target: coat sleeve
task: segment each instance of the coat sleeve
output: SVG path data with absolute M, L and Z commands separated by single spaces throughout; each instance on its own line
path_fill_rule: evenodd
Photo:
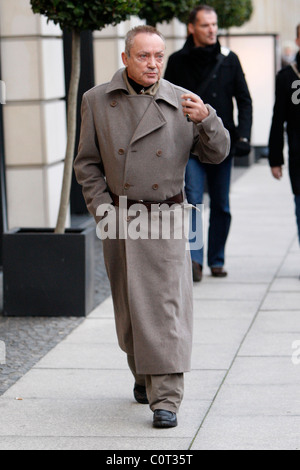
M 285 86 L 283 74 L 279 73 L 276 79 L 276 95 L 271 128 L 269 140 L 269 162 L 271 167 L 278 167 L 284 164 L 283 148 L 284 150 L 284 127 L 287 117 L 287 99 L 285 90 Z
M 253 117 L 253 113 L 252 100 L 245 77 L 245 75 L 241 65 L 239 59 L 236 55 L 232 53 L 235 61 L 235 66 L 234 93 L 235 98 L 237 103 L 238 113 L 238 125 L 237 132 L 240 137 L 244 137 L 249 139 L 250 142 Z
M 112 202 L 105 179 L 105 175 L 102 161 L 96 132 L 94 124 L 93 114 L 86 95 L 83 96 L 81 112 L 82 120 L 78 153 L 74 163 L 75 174 L 78 182 L 82 187 L 83 194 L 88 210 L 97 221 L 96 215 L 98 207 L 103 204 L 110 205 Z
M 206 105 L 209 112 L 209 116 L 203 120 L 200 124 L 194 125 L 194 144 L 191 153 L 197 156 L 202 163 L 220 164 L 229 154 L 230 150 L 230 135 L 228 131 L 224 126 L 222 120 L 218 117 L 216 112 L 210 105 Z

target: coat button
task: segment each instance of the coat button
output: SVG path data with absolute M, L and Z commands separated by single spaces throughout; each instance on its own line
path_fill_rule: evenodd
M 131 185 L 128 183 L 127 182 L 124 186 L 125 191 L 126 190 L 130 189 Z
M 157 150 L 156 155 L 158 156 L 156 157 L 161 157 L 163 152 L 161 151 L 163 150 Z
M 119 156 L 120 155 L 124 155 L 125 154 L 125 150 L 122 148 L 121 147 L 118 151 Z
M 118 103 L 117 102 L 116 100 L 113 100 L 110 104 L 111 107 L 116 107 Z
M 157 190 L 159 187 L 159 185 L 158 184 L 154 184 L 152 187 L 153 190 Z

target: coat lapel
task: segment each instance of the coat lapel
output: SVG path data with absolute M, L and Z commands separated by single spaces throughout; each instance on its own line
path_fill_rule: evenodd
M 167 122 L 166 118 L 161 108 L 158 103 L 161 101 L 163 101 L 167 103 L 176 109 L 179 107 L 178 100 L 173 88 L 167 81 L 161 80 L 159 89 L 154 98 L 149 98 L 151 101 L 138 126 L 135 131 L 132 139 L 131 144 L 157 130 L 164 126 Z M 137 95 L 135 99 L 137 100 L 141 97 Z
M 162 127 L 167 123 L 166 119 L 163 113 L 160 108 L 154 100 L 150 97 L 149 99 L 150 103 L 147 109 L 134 132 L 131 142 L 131 144 L 141 139 Z M 135 99 L 138 107 L 138 101 L 141 97 L 137 96 Z
M 134 96 L 133 95 L 128 99 L 134 99 L 138 107 L 138 99 L 149 99 L 150 103 L 148 107 L 134 132 L 131 142 L 132 144 L 164 126 L 167 122 L 165 115 L 159 105 L 159 101 L 163 101 L 177 109 L 179 106 L 176 94 L 170 83 L 162 79 L 158 91 L 155 96 L 156 97 L 144 96 L 143 98 L 138 95 Z M 107 86 L 106 93 L 116 92 L 117 90 L 129 93 L 123 77 L 124 68 L 117 71 L 112 80 Z

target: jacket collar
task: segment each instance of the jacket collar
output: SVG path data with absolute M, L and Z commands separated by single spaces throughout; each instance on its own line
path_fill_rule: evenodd
M 154 95 L 154 100 L 157 101 L 161 100 L 166 102 L 177 109 L 179 108 L 178 99 L 173 85 L 167 81 L 161 78 L 159 88 L 155 96 Z M 123 77 L 124 67 L 116 72 L 111 81 L 108 85 L 106 89 L 106 93 L 110 93 L 116 91 L 125 91 L 128 95 L 128 89 Z
M 213 48 L 213 46 L 201 47 L 196 47 L 194 41 L 193 36 L 194 35 L 190 34 L 187 39 L 182 49 L 182 53 L 186 55 L 189 55 L 191 52 L 199 50 L 197 51 L 199 51 L 203 50 L 208 49 L 208 50 Z M 218 52 L 219 53 L 221 49 L 221 45 L 220 44 L 219 39 L 218 39 L 216 44 L 214 45 L 216 50 L 216 56 Z M 228 55 L 228 52 L 227 54 L 224 55 Z

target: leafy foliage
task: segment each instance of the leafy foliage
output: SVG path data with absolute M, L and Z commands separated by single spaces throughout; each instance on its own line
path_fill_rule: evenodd
M 140 0 L 83 0 L 80 2 L 77 0 L 30 0 L 33 12 L 45 15 L 49 20 L 53 20 L 55 24 L 59 24 L 62 29 L 80 31 L 89 30 L 93 31 L 102 29 L 108 25 L 115 25 L 129 18 L 130 15 L 137 15 L 140 5 Z
M 241 26 L 250 19 L 253 12 L 252 0 L 205 0 L 205 4 L 209 5 L 215 9 L 218 15 L 219 23 L 219 27 L 223 29 L 227 29 L 234 26 Z M 189 15 L 188 14 L 184 14 L 179 17 L 181 22 L 187 23 Z M 193 4 L 192 8 L 196 7 L 200 2 L 196 0 L 193 0 Z
M 147 24 L 155 26 L 158 23 L 162 23 L 163 21 L 170 22 L 174 18 L 184 16 L 189 14 L 195 4 L 195 0 L 179 0 L 175 1 L 165 0 L 142 0 L 142 5 L 139 11 L 138 15 L 141 19 L 145 19 L 147 22 Z

